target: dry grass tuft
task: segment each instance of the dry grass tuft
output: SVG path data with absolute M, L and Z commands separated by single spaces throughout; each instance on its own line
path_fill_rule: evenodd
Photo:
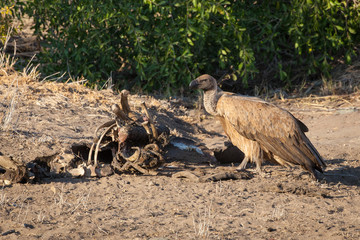
M 7 33 L 6 39 L 5 40 L 4 45 L 0 50 L 0 76 L 6 75 L 4 76 L 9 76 L 9 74 L 14 74 L 14 66 L 16 62 L 16 59 L 5 53 L 10 36 L 13 28 L 10 28 Z M 15 53 L 16 51 L 16 46 L 14 49 Z
M 206 208 L 202 211 L 199 209 L 197 214 L 192 214 L 193 220 L 193 225 L 195 233 L 196 238 L 201 239 L 209 239 L 210 235 L 210 230 L 212 223 L 214 217 L 212 213 L 212 200 L 207 208 Z
M 271 221 L 278 221 L 282 220 L 286 218 L 286 209 L 285 211 L 284 207 L 280 206 L 275 206 L 269 219 Z
M 15 85 L 15 87 L 10 91 L 6 93 L 4 98 L 6 99 L 10 99 L 10 102 L 6 111 L 2 119 L 2 122 L 1 129 L 5 131 L 8 130 L 9 130 L 10 126 L 15 110 L 18 97 L 18 85 L 17 78 L 15 78 L 11 85 Z
M 54 204 L 57 208 L 56 211 L 58 215 L 69 214 L 73 214 L 78 210 L 82 211 L 86 210 L 88 205 L 91 192 L 91 188 L 83 193 L 76 197 L 77 201 L 73 203 L 70 199 L 69 195 L 72 195 L 70 191 L 69 190 L 64 188 L 64 184 L 59 188 L 53 188 L 54 196 Z
M 19 96 L 22 92 L 19 92 L 19 84 L 26 84 L 30 82 L 34 82 L 38 80 L 40 76 L 38 69 L 37 71 L 38 65 L 34 67 L 32 63 L 33 57 L 21 74 L 13 68 L 16 63 L 16 59 L 7 54 L 6 53 L 7 44 L 9 40 L 12 28 L 8 31 L 4 45 L 0 51 L 0 83 L 6 84 L 10 84 L 9 90 L 0 99 L 1 102 L 8 107 L 6 111 L 0 115 L 0 128 L 5 131 L 11 129 L 11 124 L 15 114 L 16 110 L 16 106 L 19 100 Z M 16 51 L 16 47 L 14 47 L 14 55 L 15 57 Z
M 2 186 L 0 196 L 0 208 L 4 207 L 7 201 L 6 198 L 6 193 L 4 191 L 4 187 L 6 186 Z

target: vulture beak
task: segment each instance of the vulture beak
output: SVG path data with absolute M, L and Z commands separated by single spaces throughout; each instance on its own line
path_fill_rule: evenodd
M 197 79 L 196 79 L 192 81 L 189 86 L 190 89 L 197 89 L 199 85 L 199 83 Z

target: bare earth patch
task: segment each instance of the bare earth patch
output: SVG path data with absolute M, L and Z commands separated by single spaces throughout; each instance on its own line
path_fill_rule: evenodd
M 360 135 L 360 95 L 353 95 L 286 100 L 274 102 L 280 106 L 289 110 L 310 128 L 309 137 L 328 165 L 322 182 L 315 182 L 299 168 L 289 169 L 273 165 L 265 165 L 266 177 L 262 177 L 250 169 L 249 174 L 253 177 L 233 180 L 196 182 L 186 179 L 170 177 L 175 170 L 186 170 L 198 176 L 233 171 L 239 163 L 216 165 L 202 156 L 194 157 L 194 151 L 178 151 L 167 149 L 165 166 L 159 170 L 159 176 L 146 176 L 138 174 L 116 174 L 101 178 L 50 178 L 34 184 L 15 184 L 0 188 L 0 239 L 195 239 L 360 239 Z M 120 102 L 119 95 L 110 90 L 92 91 L 77 83 L 46 83 L 26 81 L 21 78 L 0 76 L 0 117 L 1 121 L 0 142 L 0 153 L 26 163 L 38 157 L 65 153 L 73 143 L 90 143 L 97 126 L 111 119 L 110 105 Z M 206 145 L 211 150 L 222 148 L 226 139 L 219 123 L 207 115 L 203 116 L 189 103 L 179 99 L 159 100 L 152 97 L 133 95 L 129 99 L 132 109 L 140 109 L 140 102 L 145 101 L 151 113 L 156 116 L 156 121 L 168 127 L 173 136 L 184 137 Z

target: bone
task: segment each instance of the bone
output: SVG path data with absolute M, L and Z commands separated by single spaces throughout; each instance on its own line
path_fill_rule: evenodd
M 141 106 L 146 116 L 147 117 L 150 124 L 151 129 L 152 129 L 153 136 L 157 141 L 158 137 L 158 133 L 154 124 L 154 123 L 153 119 L 150 113 L 148 112 L 145 102 L 143 102 L 142 101 Z
M 128 157 L 121 153 L 121 155 L 126 161 L 135 162 L 138 160 L 139 160 L 139 159 L 141 155 L 141 149 L 138 147 L 132 147 L 131 149 L 135 150 L 135 152 L 130 156 L 128 156 Z
M 113 104 L 111 108 L 112 112 L 120 119 L 125 121 L 130 120 L 129 118 L 119 106 L 120 105 L 114 104 Z
M 120 94 L 121 101 L 120 99 L 121 107 L 122 111 L 128 116 L 129 113 L 131 112 L 128 101 L 128 95 L 131 93 L 127 90 L 122 90 Z
M 94 156 L 94 165 L 96 168 L 97 164 L 98 153 L 101 142 L 104 137 L 112 128 L 116 126 L 116 123 L 113 124 L 107 128 L 104 132 L 100 137 L 96 145 Z M 91 158 L 90 161 L 91 163 Z

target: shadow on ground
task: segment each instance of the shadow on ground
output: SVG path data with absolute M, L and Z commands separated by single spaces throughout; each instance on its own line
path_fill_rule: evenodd
M 330 162 L 337 165 L 337 167 L 333 169 L 327 170 L 324 171 L 324 174 L 326 182 L 335 184 L 339 183 L 350 186 L 360 186 L 360 166 L 356 167 L 339 165 L 339 163 L 341 163 L 345 161 L 344 159 L 334 159 Z

